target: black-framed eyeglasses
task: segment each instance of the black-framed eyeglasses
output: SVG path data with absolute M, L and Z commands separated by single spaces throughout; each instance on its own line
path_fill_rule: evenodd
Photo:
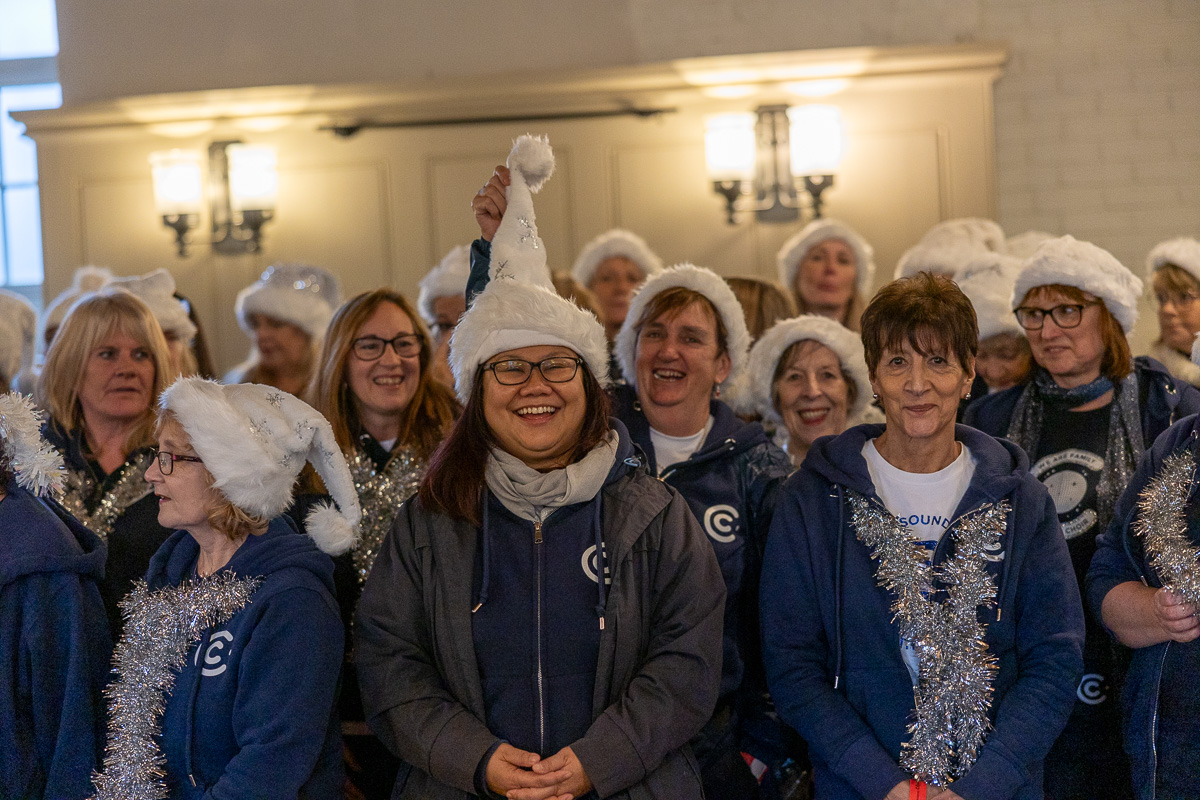
M 420 334 L 401 334 L 389 340 L 374 336 L 366 336 L 355 339 L 352 343 L 352 349 L 355 356 L 364 361 L 374 361 L 380 359 L 384 354 L 389 343 L 398 357 L 411 357 L 419 354 L 425 337 Z
M 199 463 L 203 463 L 201 458 L 176 454 L 154 448 L 152 455 L 157 462 L 161 473 L 165 476 L 171 475 L 174 468 L 174 462 L 179 461 Z
M 532 362 L 521 359 L 507 359 L 483 365 L 480 369 L 493 372 L 498 383 L 505 385 L 520 385 L 528 381 L 536 367 L 544 380 L 551 383 L 566 383 L 574 378 L 583 359 L 575 357 L 551 357 L 538 362 Z
M 1039 330 L 1043 328 L 1046 316 L 1050 316 L 1054 322 L 1059 328 L 1068 329 L 1077 327 L 1081 324 L 1084 307 L 1101 304 L 1097 301 L 1083 303 L 1058 305 L 1050 309 L 1044 309 L 1032 307 L 1019 307 L 1013 312 L 1019 324 L 1026 330 Z

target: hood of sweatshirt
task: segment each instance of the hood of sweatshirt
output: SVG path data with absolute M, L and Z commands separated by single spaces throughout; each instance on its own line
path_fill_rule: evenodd
M 333 576 L 334 568 L 332 559 L 318 548 L 308 536 L 300 534 L 292 521 L 287 516 L 279 516 L 269 522 L 268 528 L 262 535 L 250 535 L 236 551 L 225 568 L 242 578 L 258 577 L 264 578 L 274 573 L 290 569 L 306 570 L 316 576 L 332 593 L 334 589 Z M 200 549 L 195 539 L 186 531 L 176 531 L 162 546 L 151 559 L 146 577 L 150 590 L 177 585 L 192 576 Z
M 106 558 L 106 548 L 100 539 L 76 520 L 54 500 L 38 498 L 12 481 L 5 488 L 6 496 L 0 503 L 0 587 L 27 575 L 42 572 L 72 572 L 100 581 L 103 577 Z

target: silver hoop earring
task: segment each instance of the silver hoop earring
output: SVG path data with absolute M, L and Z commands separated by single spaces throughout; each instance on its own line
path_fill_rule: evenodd
M 872 398 L 874 401 L 878 401 L 878 395 L 877 393 L 873 393 L 872 396 Z
M 971 394 L 969 390 L 964 397 L 963 400 L 970 400 L 971 396 Z

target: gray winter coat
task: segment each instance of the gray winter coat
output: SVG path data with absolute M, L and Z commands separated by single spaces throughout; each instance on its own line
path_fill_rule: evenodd
M 604 487 L 602 533 L 612 579 L 605 610 L 593 697 L 594 720 L 584 737 L 571 745 L 600 797 L 657 798 L 701 798 L 699 773 L 686 742 L 705 725 L 715 706 L 721 673 L 721 642 L 725 587 L 713 550 L 682 497 L 638 467 Z M 367 721 L 383 742 L 412 767 L 399 797 L 460 798 L 476 796 L 475 775 L 481 761 L 500 741 L 487 729 L 483 693 L 472 637 L 472 582 L 479 529 L 474 525 L 425 510 L 415 497 L 402 508 L 380 551 L 359 603 L 356 621 L 357 664 Z

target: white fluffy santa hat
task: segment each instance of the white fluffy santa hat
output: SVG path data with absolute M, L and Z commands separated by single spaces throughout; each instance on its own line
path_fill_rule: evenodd
M 532 196 L 554 172 L 554 154 L 546 138 L 525 134 L 516 140 L 506 163 L 511 172 L 511 182 L 507 189 L 507 208 L 492 242 L 489 284 L 473 300 L 470 307 L 460 320 L 450 342 L 450 360 L 457 396 L 464 404 L 469 401 L 479 366 L 498 353 L 527 346 L 556 345 L 567 347 L 578 353 L 603 388 L 609 384 L 608 353 L 604 328 L 592 313 L 581 309 L 555 292 L 546 263 L 545 247 L 537 232 Z
M 418 312 L 427 324 L 431 326 L 436 323 L 436 314 L 433 307 L 434 302 L 442 297 L 457 296 L 464 297 L 470 273 L 469 246 L 460 245 L 453 248 L 444 258 L 423 277 L 419 284 Z
M 307 461 L 312 464 L 338 507 L 322 503 L 310 510 L 305 529 L 321 550 L 334 556 L 347 551 L 356 543 L 361 512 L 353 480 L 327 420 L 313 408 L 292 395 L 272 387 L 255 384 L 222 385 L 204 378 L 182 377 L 165 390 L 159 400 L 160 410 L 172 412 L 188 435 L 190 443 L 214 479 L 214 487 L 234 505 L 252 515 L 271 520 L 291 505 L 294 482 Z
M 0 372 L 11 382 L 16 380 L 19 373 L 32 369 L 37 321 L 36 313 L 30 301 L 15 292 L 0 289 Z M 9 387 L 0 387 L 1 391 Z
M 854 252 L 856 269 L 856 289 L 865 296 L 869 292 L 875 273 L 874 251 L 871 245 L 856 231 L 847 224 L 836 219 L 818 219 L 812 221 L 785 242 L 777 254 L 777 265 L 780 283 L 790 292 L 794 289 L 796 273 L 801 262 L 810 249 L 824 241 L 836 239 L 845 243 Z
M 949 239 L 934 243 L 921 242 L 905 251 L 897 263 L 893 278 L 898 279 L 911 276 L 923 271 L 951 276 L 955 275 L 979 254 L 991 252 L 966 241 Z
M 322 339 L 335 310 L 341 305 L 341 295 L 339 283 L 333 275 L 320 267 L 299 263 L 282 263 L 267 267 L 257 282 L 241 290 L 236 298 L 235 309 L 239 325 L 249 337 L 253 333 L 249 318 L 253 314 L 259 314 L 294 324 L 315 339 Z
M 1030 259 L 1025 262 L 1017 278 L 1009 307 L 1014 310 L 1019 306 L 1032 288 L 1056 284 L 1074 287 L 1099 297 L 1127 335 L 1131 333 L 1138 319 L 1138 302 L 1143 290 L 1143 282 L 1107 251 L 1091 243 L 1080 241 L 1069 235 L 1045 241 Z
M 1153 248 L 1147 256 L 1146 265 L 1146 274 L 1148 278 L 1152 277 L 1155 271 L 1167 265 L 1172 265 L 1187 272 L 1200 283 L 1200 241 L 1190 237 L 1178 237 L 1160 243 Z
M 1009 237 L 1006 241 L 1007 254 L 1023 260 L 1031 257 L 1041 243 L 1049 239 L 1056 238 L 1054 234 L 1038 230 L 1031 230 Z
M 667 269 L 647 279 L 637 291 L 631 301 L 628 313 L 615 341 L 615 352 L 623 373 L 629 385 L 636 388 L 637 333 L 636 327 L 651 300 L 666 289 L 681 287 L 697 292 L 710 301 L 720 316 L 727 332 L 726 348 L 731 362 L 731 370 L 725 384 L 735 386 L 745 367 L 750 344 L 750 337 L 741 305 L 724 279 L 711 270 L 684 263 Z
M 62 457 L 58 450 L 46 442 L 41 435 L 43 413 L 35 409 L 31 399 L 17 392 L 0 394 L 0 462 L 11 470 L 17 485 L 39 496 L 52 495 L 61 490 L 65 477 Z
M 1014 285 L 1023 263 L 1021 259 L 999 253 L 978 253 L 956 275 L 955 280 L 959 287 L 971 302 L 977 315 L 980 341 L 1002 333 L 1008 333 L 1024 336 L 1025 332 L 1017 322 L 1010 305 Z
M 117 288 L 126 290 L 143 300 L 153 313 L 164 333 L 171 334 L 176 338 L 190 344 L 197 331 L 195 324 L 190 319 L 182 301 L 175 297 L 176 285 L 173 277 L 166 269 L 159 269 L 142 276 L 116 278 L 104 288 Z
M 861 337 L 832 319 L 812 314 L 807 314 L 777 322 L 755 343 L 749 354 L 746 372 L 743 380 L 738 383 L 730 402 L 739 412 L 749 414 L 756 413 L 777 424 L 782 425 L 782 419 L 773 402 L 773 379 L 780 360 L 787 349 L 794 343 L 806 340 L 815 341 L 829 348 L 837 356 L 844 374 L 855 387 L 855 400 L 847 412 L 848 425 L 859 424 L 870 407 L 872 392 Z
M 995 221 L 985 218 L 965 217 L 946 220 L 935 224 L 922 236 L 921 243 L 935 246 L 960 242 L 978 249 L 1002 253 L 1007 251 L 1007 241 L 1002 228 Z
M 662 261 L 650 248 L 643 238 L 632 232 L 622 229 L 612 229 L 598 236 L 585 245 L 572 267 L 572 277 L 582 286 L 589 287 L 596 270 L 605 260 L 615 257 L 627 258 L 639 267 L 644 278 L 659 272 L 663 269 Z

